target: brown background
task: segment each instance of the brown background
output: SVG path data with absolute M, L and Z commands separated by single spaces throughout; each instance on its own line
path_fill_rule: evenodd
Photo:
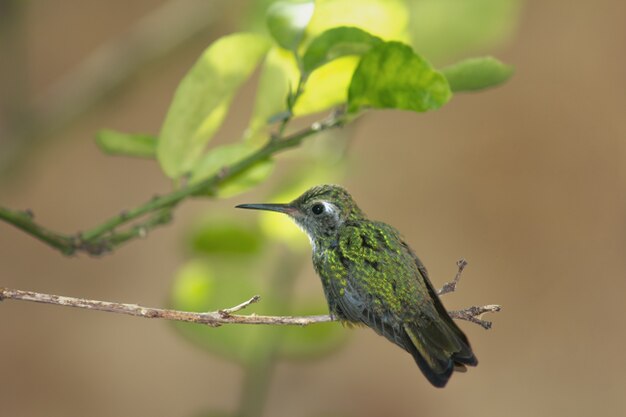
M 434 281 L 439 284 L 453 276 L 455 260 L 462 255 L 471 261 L 459 293 L 445 299 L 451 308 L 477 303 L 504 304 L 491 332 L 462 322 L 481 362 L 478 368 L 454 377 L 445 391 L 431 388 L 407 355 L 367 330 L 358 330 L 348 346 L 330 357 L 309 363 L 282 362 L 272 380 L 266 416 L 308 416 L 331 412 L 355 416 L 557 416 L 626 415 L 625 255 L 626 239 L 624 186 L 626 62 L 626 7 L 616 0 L 582 1 L 546 0 L 526 3 L 516 37 L 496 54 L 517 68 L 516 76 L 505 87 L 482 94 L 458 97 L 442 111 L 422 116 L 397 111 L 371 114 L 357 127 L 350 157 L 352 168 L 345 183 L 370 216 L 390 222 L 403 232 L 429 268 Z M 191 416 L 207 409 L 234 409 L 239 391 L 240 369 L 190 346 L 162 322 L 6 301 L 0 305 L 0 416 Z M 84 230 L 123 208 L 134 206 L 169 186 L 154 163 L 102 156 L 93 144 L 93 133 L 106 125 L 130 131 L 157 131 L 176 83 L 210 39 L 229 29 L 228 20 L 237 11 L 229 9 L 217 28 L 134 79 L 96 111 L 34 147 L 0 184 L 0 203 L 15 208 L 33 208 L 39 221 L 57 230 Z M 0 223 L 0 286 L 158 306 L 166 303 L 173 274 L 182 262 L 181 236 L 196 214 L 214 208 L 214 202 L 187 202 L 177 213 L 175 223 L 102 259 L 65 258 L 9 226 Z M 65 1 L 29 3 L 27 10 L 27 58 L 35 96 L 105 40 L 124 31 L 157 3 L 149 1 Z M 320 290 L 311 268 L 306 269 L 311 288 Z M 218 205 L 249 201 L 253 195 L 245 195 Z M 234 130 L 246 121 L 244 113 L 230 124 Z

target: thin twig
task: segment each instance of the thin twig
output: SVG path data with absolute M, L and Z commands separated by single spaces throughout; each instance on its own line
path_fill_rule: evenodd
M 502 307 L 499 305 L 486 305 L 484 306 L 474 306 L 466 308 L 462 310 L 450 311 L 448 312 L 451 317 L 457 319 L 466 320 L 479 325 L 485 329 L 489 330 L 492 326 L 492 322 L 482 319 L 481 316 L 485 313 L 493 313 L 501 311 Z
M 484 306 L 472 306 L 462 310 L 448 311 L 448 314 L 453 318 L 470 321 L 471 322 L 479 325 L 485 329 L 490 329 L 492 326 L 492 322 L 482 319 L 481 317 L 484 313 L 501 311 L 501 305 L 486 305 Z M 438 295 L 442 295 L 456 291 L 456 288 L 461 278 L 461 275 L 468 263 L 465 259 L 461 258 L 457 263 L 458 270 L 453 280 L 444 284 L 437 292 Z
M 248 300 L 240 304 L 233 307 L 219 310 L 218 313 L 223 317 L 227 317 L 231 316 L 233 315 L 231 314 L 244 309 L 251 304 L 259 302 L 261 297 L 258 295 L 254 296 Z
M 460 280 L 462 273 L 464 269 L 469 263 L 463 258 L 459 260 L 458 259 L 457 264 L 458 270 L 453 280 L 454 281 L 446 282 L 442 287 L 442 288 L 437 291 L 438 295 L 443 295 L 449 293 L 454 292 Z

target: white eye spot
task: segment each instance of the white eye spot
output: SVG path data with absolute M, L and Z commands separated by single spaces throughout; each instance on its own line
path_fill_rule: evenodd
M 335 223 L 338 227 L 339 226 L 341 225 L 342 221 L 340 218 L 340 213 L 338 207 L 331 203 L 324 201 L 322 203 L 324 207 L 326 213 L 330 213 L 334 218 Z
M 337 212 L 336 207 L 332 204 L 325 201 L 323 201 L 322 204 L 324 207 L 324 211 L 330 213 L 335 213 Z

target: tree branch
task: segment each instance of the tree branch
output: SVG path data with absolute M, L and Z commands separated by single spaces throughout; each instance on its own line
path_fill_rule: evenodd
M 202 181 L 182 187 L 162 196 L 156 196 L 142 205 L 115 215 L 93 229 L 72 235 L 61 234 L 48 229 L 34 221 L 34 216 L 30 210 L 20 211 L 0 207 L 0 219 L 14 226 L 41 241 L 58 250 L 65 255 L 72 255 L 80 251 L 95 256 L 110 252 L 118 246 L 136 237 L 143 237 L 154 228 L 167 223 L 171 220 L 171 211 L 184 199 L 209 192 L 222 183 L 251 167 L 256 163 L 285 150 L 299 146 L 307 138 L 322 131 L 342 126 L 344 119 L 342 113 L 334 112 L 326 118 L 304 129 L 283 137 L 274 137 L 265 145 L 249 156 L 233 164 L 225 167 L 216 174 Z M 137 221 L 148 215 L 147 220 L 136 223 L 121 231 L 116 230 Z
M 492 322 L 485 320 L 481 318 L 484 313 L 495 312 L 501 311 L 501 305 L 486 305 L 484 306 L 472 306 L 462 310 L 450 311 L 447 313 L 453 318 L 466 320 L 479 325 L 485 329 L 490 329 L 492 326 Z M 438 295 L 442 295 L 456 291 L 456 288 L 461 278 L 463 272 L 468 263 L 465 259 L 462 258 L 457 261 L 457 272 L 453 280 L 444 284 L 437 292 Z
M 236 315 L 232 313 L 260 300 L 259 296 L 253 297 L 249 300 L 237 306 L 212 312 L 190 312 L 175 310 L 145 307 L 138 305 L 85 299 L 4 288 L 0 288 L 0 301 L 7 300 L 18 300 L 71 307 L 122 314 L 146 318 L 156 318 L 168 320 L 188 322 L 216 327 L 226 324 L 252 324 L 275 325 L 298 325 L 303 326 L 316 323 L 329 322 L 334 320 L 328 315 L 306 316 L 301 317 L 293 316 L 266 316 L 253 314 L 249 315 Z
M 226 324 L 286 325 L 295 325 L 304 326 L 312 324 L 336 321 L 336 319 L 328 315 L 302 316 L 266 316 L 253 314 L 249 315 L 240 315 L 232 314 L 260 301 L 260 296 L 256 295 L 250 299 L 236 306 L 211 312 L 192 312 L 146 307 L 138 305 L 85 299 L 19 290 L 4 288 L 0 288 L 0 301 L 7 300 L 18 300 L 71 307 L 122 314 L 146 318 L 158 318 L 168 320 L 188 322 L 216 327 Z M 487 329 L 491 328 L 492 323 L 480 318 L 485 313 L 501 311 L 501 305 L 486 305 L 484 306 L 473 306 L 460 310 L 447 312 L 452 318 L 469 321 Z M 462 260 L 457 263 L 460 267 L 454 282 L 459 282 L 460 272 L 468 263 Z

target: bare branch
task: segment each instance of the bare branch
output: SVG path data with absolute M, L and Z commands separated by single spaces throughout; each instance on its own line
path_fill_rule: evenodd
M 458 259 L 457 264 L 458 270 L 453 281 L 448 282 L 444 284 L 442 288 L 437 291 L 438 295 L 443 295 L 449 293 L 454 292 L 460 280 L 462 273 L 464 269 L 469 263 L 463 258 L 459 260 Z
M 4 288 L 0 288 L 0 301 L 7 300 L 18 300 L 71 307 L 122 314 L 146 318 L 158 318 L 168 320 L 196 323 L 216 327 L 226 324 L 288 325 L 306 326 L 312 324 L 337 321 L 329 315 L 299 316 L 266 316 L 253 314 L 249 315 L 236 315 L 231 313 L 239 311 L 260 300 L 258 294 L 245 302 L 233 307 L 211 312 L 191 312 L 176 310 L 145 307 L 138 305 L 85 299 Z M 500 310 L 500 306 L 489 305 L 480 307 L 473 306 L 463 310 L 449 312 L 451 317 L 469 321 L 480 325 L 486 329 L 491 328 L 491 323 L 480 319 L 479 316 L 487 312 L 496 312 Z
M 502 307 L 499 305 L 487 305 L 483 306 L 473 306 L 462 310 L 450 311 L 448 312 L 451 317 L 457 319 L 466 320 L 479 325 L 488 330 L 492 327 L 492 322 L 485 320 L 481 319 L 481 316 L 485 313 L 492 313 L 501 311 Z
M 308 316 L 304 317 L 284 316 L 265 316 L 253 314 L 249 315 L 235 315 L 231 313 L 242 309 L 249 305 L 258 301 L 260 297 L 256 296 L 241 304 L 231 308 L 210 312 L 189 312 L 176 310 L 144 307 L 139 305 L 85 299 L 11 289 L 0 288 L 0 300 L 18 300 L 49 304 L 122 314 L 146 318 L 158 318 L 168 320 L 188 322 L 207 325 L 215 327 L 225 324 L 253 324 L 276 325 L 305 325 L 332 321 L 329 315 Z
M 492 322 L 482 319 L 481 316 L 485 313 L 501 311 L 501 305 L 486 305 L 484 306 L 472 306 L 462 310 L 448 311 L 449 315 L 453 318 L 457 319 L 466 320 L 479 325 L 485 329 L 490 329 L 492 326 Z M 458 270 L 453 280 L 444 284 L 442 288 L 437 291 L 437 295 L 442 295 L 456 291 L 456 288 L 461 278 L 463 272 L 468 263 L 465 259 L 462 258 L 457 261 Z

